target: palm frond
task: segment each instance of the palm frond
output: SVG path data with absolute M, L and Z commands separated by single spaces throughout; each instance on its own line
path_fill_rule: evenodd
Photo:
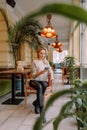
M 58 14 L 60 14 L 67 17 L 78 21 L 87 23 L 87 11 L 84 9 L 78 6 L 70 4 L 60 3 L 50 3 L 52 4 L 47 4 L 45 5 L 41 8 L 30 14 L 29 17 L 31 18 L 41 15 L 49 13 Z
M 24 17 L 17 22 L 12 26 L 10 27 L 9 32 L 9 37 L 8 39 L 11 44 L 12 44 L 13 54 L 14 52 L 13 56 L 14 54 L 14 59 L 17 60 L 17 58 L 16 58 L 18 53 L 17 52 L 19 51 L 20 47 L 21 44 L 25 43 L 25 42 L 34 47 L 35 51 L 41 44 L 40 40 L 39 38 L 37 34 L 37 33 L 41 28 L 40 23 L 37 21 L 33 19 L 30 19 L 26 16 Z M 18 46 L 13 46 L 14 44 L 14 43 Z
M 34 37 L 38 40 L 36 41 L 39 41 L 39 39 L 37 35 L 37 31 L 41 29 L 41 28 L 40 24 L 36 21 L 32 19 L 28 19 L 26 16 L 24 19 L 23 17 L 20 21 L 16 22 L 16 24 L 11 27 L 10 26 L 9 35 L 9 39 L 11 43 L 15 43 L 18 44 L 22 43 L 22 39 L 24 42 L 24 39 L 27 39 L 29 35 L 31 35 L 36 36 Z

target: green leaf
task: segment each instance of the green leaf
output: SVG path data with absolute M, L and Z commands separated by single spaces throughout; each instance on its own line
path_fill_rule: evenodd
M 63 105 L 59 114 L 53 123 L 54 130 L 57 130 L 58 127 L 60 122 L 64 119 L 69 117 L 72 116 L 72 113 L 67 111 L 68 110 L 71 108 L 69 107 L 73 105 L 73 103 L 74 102 L 70 101 L 68 102 Z
M 42 126 L 43 119 L 45 114 L 47 110 L 53 102 L 62 96 L 66 94 L 72 93 L 73 89 L 68 89 L 64 90 L 57 92 L 51 96 L 46 105 L 40 117 L 39 117 L 34 125 L 33 130 L 37 130 L 35 129 L 40 130 L 41 130 Z
M 80 22 L 84 22 L 87 23 L 87 11 L 80 7 L 75 5 L 60 3 L 53 3 L 51 4 L 47 4 L 38 10 L 30 14 L 29 17 L 35 17 L 41 15 L 48 14 L 46 13 L 60 14 L 69 18 L 80 21 Z
M 81 107 L 82 103 L 82 99 L 81 98 L 77 98 L 77 102 L 79 106 L 80 105 Z
M 84 91 L 85 88 L 83 86 L 82 88 L 78 88 L 78 89 L 77 88 L 70 88 L 70 89 L 62 90 L 62 91 L 59 91 L 53 94 L 49 99 L 47 102 L 44 109 L 43 109 L 43 111 L 41 115 L 36 121 L 34 125 L 33 130 L 36 130 L 37 129 L 37 130 L 41 130 L 43 126 L 42 124 L 43 124 L 43 118 L 46 112 L 50 107 L 53 103 L 61 97 L 67 94 L 72 94 L 72 93 L 75 93 L 78 90 L 81 91 L 81 92 Z M 62 113 L 64 111 L 64 108 L 66 105 L 61 109 Z M 61 118 L 61 119 L 57 119 L 60 120 L 62 119 L 61 116 L 59 118 Z M 68 117 L 65 115 L 65 117 Z M 67 105 L 69 105 L 69 103 Z M 66 114 L 66 113 L 63 113 Z M 72 99 L 73 100 L 73 99 Z M 67 108 L 67 107 L 66 107 Z M 67 109 L 66 109 L 67 110 Z M 71 109 L 70 109 L 71 110 Z M 71 115 L 71 114 L 70 114 Z

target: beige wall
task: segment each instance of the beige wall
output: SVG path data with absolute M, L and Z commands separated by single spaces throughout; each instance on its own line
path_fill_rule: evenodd
M 21 60 L 24 60 L 26 63 L 27 64 L 31 63 L 33 60 L 34 59 L 37 57 L 36 52 L 33 48 L 34 47 L 32 47 L 27 43 L 23 44 L 22 43 L 21 50 Z
M 84 52 L 85 57 L 84 55 L 85 59 L 85 63 L 87 64 L 87 27 L 86 27 L 84 35 L 84 44 L 83 42 L 84 46 L 83 44 L 84 48 L 84 50 L 85 54 Z
M 80 26 L 78 26 L 74 31 L 75 25 L 76 27 L 77 22 L 75 22 L 72 24 L 72 28 L 73 28 L 71 33 L 70 38 L 69 50 L 69 54 L 75 57 L 76 58 L 76 62 L 78 66 L 80 63 Z
M 80 27 L 78 26 L 74 33 L 73 40 L 73 55 L 77 60 L 77 64 L 81 63 L 80 62 Z
M 7 42 L 8 37 L 7 28 L 5 21 L 1 13 L 0 11 L 0 67 L 13 67 L 14 62 L 13 64 L 13 58 L 11 53 L 10 52 L 10 48 L 8 43 Z
M 51 62 L 53 62 L 53 48 L 50 46 L 48 49 L 48 60 Z
M 80 3 L 80 0 L 73 0 L 73 3 L 77 5 L 81 4 Z

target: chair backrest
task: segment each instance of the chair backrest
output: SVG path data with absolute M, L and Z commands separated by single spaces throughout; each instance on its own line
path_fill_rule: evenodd
M 67 67 L 63 67 L 62 70 L 62 82 L 64 85 L 64 79 L 70 78 L 69 77 L 69 71 Z
M 63 67 L 62 69 L 62 73 L 63 75 L 67 75 L 69 72 L 67 67 Z

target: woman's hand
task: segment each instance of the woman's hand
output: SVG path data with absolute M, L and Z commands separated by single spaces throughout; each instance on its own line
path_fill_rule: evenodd
M 42 74 L 46 73 L 48 70 L 45 69 L 41 71 L 38 73 Z
M 46 73 L 48 70 L 45 70 L 45 69 L 35 74 L 33 77 L 37 77 L 42 74 Z

